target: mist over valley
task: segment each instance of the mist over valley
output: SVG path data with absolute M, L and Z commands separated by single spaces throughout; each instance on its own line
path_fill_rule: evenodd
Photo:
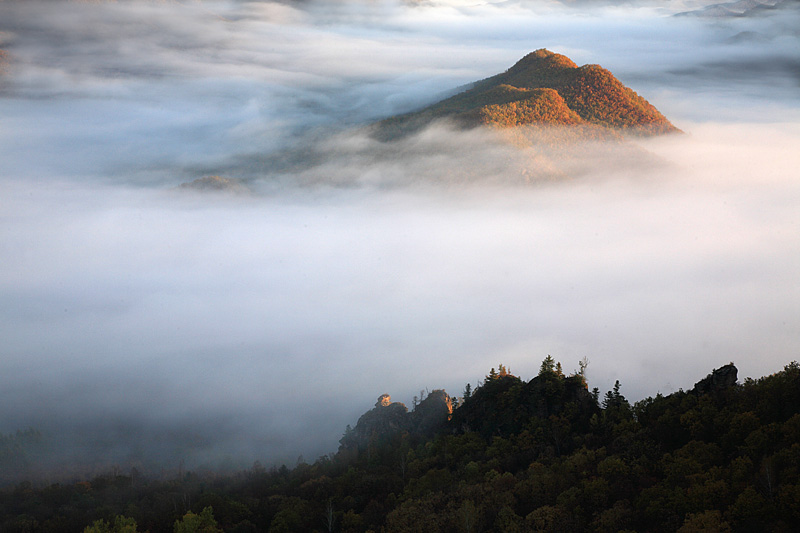
M 736 17 L 673 16 L 714 2 L 621 3 L 297 2 L 243 1 L 211 2 L 28 2 L 0 1 L 0 293 L 0 434 L 36 427 L 49 447 L 47 457 L 25 473 L 43 481 L 118 466 L 154 473 L 179 468 L 236 469 L 254 463 L 293 465 L 335 451 L 342 432 L 384 392 L 409 405 L 421 389 L 444 389 L 456 397 L 500 362 L 520 376 L 533 376 L 548 353 L 570 366 L 588 357 L 588 386 L 608 391 L 618 379 L 629 400 L 688 388 L 711 370 L 734 360 L 742 378 L 772 374 L 797 357 L 800 340 L 800 99 L 800 15 L 792 2 Z M 533 128 L 524 142 L 499 129 L 458 127 L 435 121 L 401 139 L 384 141 L 371 134 L 378 121 L 424 109 L 475 82 L 503 72 L 529 53 L 544 48 L 571 58 L 577 65 L 599 64 L 652 105 L 684 133 L 605 142 L 593 139 L 545 147 Z

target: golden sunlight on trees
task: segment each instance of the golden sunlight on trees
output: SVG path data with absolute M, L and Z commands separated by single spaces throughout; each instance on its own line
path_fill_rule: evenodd
M 210 507 L 205 507 L 200 514 L 195 514 L 190 511 L 185 514 L 180 520 L 176 520 L 173 529 L 174 533 L 222 533 L 223 530 L 219 527 L 213 515 L 213 509 Z
M 446 119 L 461 127 L 490 126 L 500 128 L 513 128 L 521 126 L 581 126 L 583 135 L 602 138 L 602 134 L 584 126 L 599 127 L 603 130 L 617 130 L 644 135 L 655 135 L 679 131 L 653 106 L 635 92 L 624 85 L 607 70 L 597 65 L 586 65 L 579 67 L 567 57 L 541 49 L 527 55 L 505 72 L 477 82 L 471 88 L 417 112 L 389 118 L 376 125 L 376 136 L 387 140 L 419 130 L 434 121 Z
M 135 519 L 117 515 L 112 523 L 102 520 L 95 521 L 91 526 L 87 526 L 83 531 L 83 533 L 137 533 L 138 531 Z

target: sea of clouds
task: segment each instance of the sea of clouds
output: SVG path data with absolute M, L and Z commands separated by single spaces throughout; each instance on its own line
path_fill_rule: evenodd
M 555 2 L 460 3 L 208 1 L 101 3 L 0 1 L 0 46 L 11 56 L 0 84 L 0 432 L 38 427 L 59 454 L 51 465 L 83 468 L 127 467 L 232 466 L 293 461 L 335 451 L 341 433 L 384 392 L 407 404 L 422 389 L 444 388 L 455 396 L 500 363 L 529 380 L 549 353 L 571 371 L 587 356 L 589 385 L 606 391 L 619 379 L 629 400 L 689 388 L 714 368 L 735 361 L 741 377 L 770 374 L 797 357 L 800 340 L 800 104 L 800 16 L 789 8 L 731 20 L 672 15 L 710 2 L 563 5 Z M 579 64 L 599 63 L 660 109 L 685 135 L 633 141 L 643 161 L 616 150 L 587 151 L 574 178 L 523 185 L 507 170 L 530 153 L 509 146 L 491 132 L 460 132 L 438 126 L 391 146 L 377 141 L 363 128 L 378 119 L 419 108 L 468 83 L 502 71 L 538 47 L 565 54 Z M 251 194 L 202 194 L 174 187 L 210 174 L 243 180 Z M 477 184 L 458 179 L 477 170 L 486 178 Z

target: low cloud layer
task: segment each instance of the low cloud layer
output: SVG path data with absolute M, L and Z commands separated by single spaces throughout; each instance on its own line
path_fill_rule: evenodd
M 334 451 L 341 432 L 386 391 L 407 404 L 422 388 L 443 388 L 456 395 L 500 362 L 528 380 L 549 353 L 571 370 L 586 355 L 590 385 L 607 391 L 617 378 L 630 399 L 690 387 L 712 369 L 734 360 L 742 377 L 774 372 L 797 356 L 800 336 L 797 273 L 800 269 L 800 201 L 796 50 L 798 38 L 780 16 L 717 22 L 672 17 L 656 9 L 607 7 L 586 16 L 582 10 L 508 5 L 410 7 L 398 4 L 229 2 L 92 4 L 0 2 L 0 44 L 14 59 L 0 86 L 0 249 L 4 258 L 0 276 L 0 433 L 37 426 L 75 463 L 230 465 L 292 461 Z M 663 111 L 686 135 L 644 141 L 570 158 L 578 178 L 521 186 L 508 170 L 537 165 L 536 153 L 511 147 L 492 133 L 430 129 L 397 145 L 380 144 L 358 129 L 374 120 L 417 107 L 454 87 L 502 71 L 529 50 L 544 47 L 569 55 L 578 63 L 601 63 Z M 174 190 L 175 185 L 211 173 L 246 180 L 253 195 L 203 195 Z M 746 61 L 763 67 L 759 79 L 746 79 L 721 66 Z M 486 178 L 480 186 L 464 186 L 462 178 L 477 171 Z M 746 30 L 765 39 L 736 40 Z

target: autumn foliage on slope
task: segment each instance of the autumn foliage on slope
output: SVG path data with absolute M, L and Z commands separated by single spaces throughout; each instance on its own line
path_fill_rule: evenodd
M 478 82 L 469 89 L 417 112 L 386 119 L 377 125 L 377 135 L 387 140 L 415 131 L 436 120 L 447 119 L 462 127 L 485 125 L 504 128 L 528 125 L 560 126 L 595 125 L 636 134 L 653 135 L 679 131 L 650 103 L 616 79 L 609 71 L 597 65 L 578 66 L 567 57 L 541 48 L 527 55 L 505 72 Z

